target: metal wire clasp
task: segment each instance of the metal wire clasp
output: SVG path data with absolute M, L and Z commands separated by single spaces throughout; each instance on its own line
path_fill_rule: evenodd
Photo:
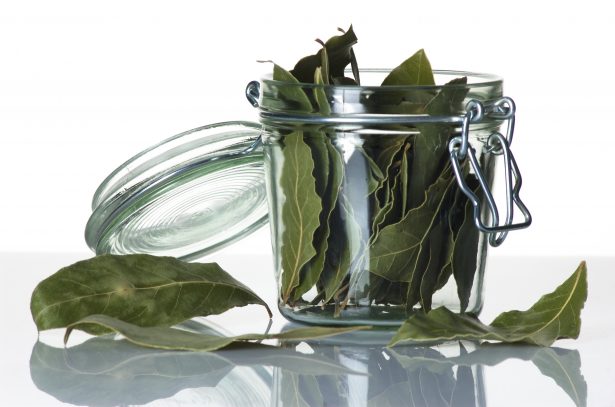
M 481 101 L 471 100 L 466 106 L 466 113 L 463 117 L 461 134 L 451 139 L 449 143 L 449 152 L 451 162 L 459 187 L 472 203 L 474 222 L 477 228 L 483 232 L 489 234 L 489 244 L 495 248 L 503 243 L 509 231 L 528 227 L 532 221 L 531 214 L 518 195 L 523 181 L 520 172 L 510 148 L 514 131 L 515 109 L 514 101 L 508 97 L 503 97 L 495 102 L 487 112 Z M 508 124 L 505 137 L 499 132 L 492 133 L 488 138 L 485 148 L 489 152 L 503 156 L 504 160 L 506 199 L 506 217 L 504 223 L 500 226 L 498 209 L 491 191 L 476 157 L 476 152 L 469 142 L 469 128 L 471 123 L 481 121 L 485 116 L 498 120 L 506 120 Z M 467 158 L 478 180 L 487 202 L 491 216 L 490 225 L 485 225 L 481 219 L 481 203 L 478 197 L 466 183 L 463 176 L 460 162 Z M 515 204 L 524 216 L 524 221 L 519 223 L 513 223 Z

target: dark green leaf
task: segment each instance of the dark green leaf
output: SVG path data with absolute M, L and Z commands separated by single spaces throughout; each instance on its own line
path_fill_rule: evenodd
M 391 71 L 387 77 L 383 81 L 382 86 L 399 85 L 434 85 L 435 83 L 430 63 L 423 49 L 421 49 L 414 54 L 397 67 Z
M 438 308 L 428 313 L 417 312 L 404 323 L 390 342 L 389 346 L 402 342 L 436 342 L 465 339 L 472 340 L 492 340 L 512 343 L 521 342 L 545 346 L 550 346 L 555 340 L 563 338 L 577 338 L 580 330 L 580 314 L 587 296 L 587 274 L 585 262 L 582 262 L 576 271 L 552 293 L 545 295 L 527 311 L 513 311 L 502 313 L 489 325 L 485 325 L 475 318 L 465 314 L 456 314 L 443 307 Z
M 329 62 L 329 74 L 331 78 L 339 77 L 343 77 L 345 68 L 351 61 L 351 52 L 352 46 L 356 44 L 357 38 L 351 25 L 347 32 L 341 35 L 332 37 L 326 41 L 324 48 L 326 48 Z M 308 56 L 300 60 L 295 66 L 291 73 L 295 77 L 301 82 L 309 83 L 313 82 L 315 69 L 322 64 L 321 49 L 316 54 Z
M 281 285 L 281 294 L 283 301 L 287 303 L 293 291 L 300 283 L 300 270 L 317 254 L 313 244 L 314 234 L 320 223 L 319 215 L 322 209 L 321 199 L 315 191 L 314 164 L 311 150 L 304 140 L 304 134 L 298 131 L 288 135 L 284 138 L 283 163 L 280 183 L 285 199 L 282 209 L 282 221 L 285 227 L 282 237 L 281 251 L 282 272 Z
M 287 71 L 278 65 L 274 63 L 273 80 L 284 82 L 288 84 L 296 84 L 292 86 L 286 85 L 278 88 L 280 93 L 279 96 L 282 99 L 296 104 L 296 110 L 307 112 L 311 112 L 313 110 L 312 103 L 301 86 L 299 80 L 294 77 L 292 73 Z
M 474 214 L 473 207 L 468 199 L 465 199 L 464 221 L 459 230 L 453 246 L 451 263 L 452 273 L 456 282 L 458 295 L 460 302 L 460 311 L 465 312 L 468 306 L 478 262 L 480 233 L 474 222 Z M 468 175 L 466 182 L 476 195 L 480 190 L 480 185 L 477 179 L 472 175 Z
M 102 255 L 65 267 L 40 283 L 33 292 L 31 302 L 32 316 L 39 330 L 65 327 L 91 314 L 100 313 L 145 326 L 170 326 L 194 317 L 221 313 L 234 307 L 255 304 L 263 305 L 271 315 L 269 308 L 252 290 L 233 278 L 215 263 L 187 263 L 171 257 L 159 257 L 143 254 L 126 255 Z
M 173 328 L 161 327 L 142 327 L 132 324 L 104 315 L 90 315 L 68 326 L 64 338 L 65 344 L 74 329 L 79 328 L 84 325 L 96 325 L 123 335 L 126 339 L 134 344 L 150 348 L 173 350 L 214 351 L 238 342 L 256 341 L 274 339 L 285 341 L 297 341 L 332 336 L 348 332 L 370 328 L 365 326 L 343 327 L 310 327 L 293 329 L 281 333 L 267 334 L 247 334 L 231 337 L 227 337 L 191 332 Z

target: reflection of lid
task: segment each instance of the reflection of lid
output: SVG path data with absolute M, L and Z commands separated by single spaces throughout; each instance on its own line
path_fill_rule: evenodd
M 85 234 L 87 243 L 97 254 L 108 253 L 124 254 L 131 253 L 144 253 L 173 256 L 185 259 L 200 257 L 244 237 L 267 222 L 267 208 L 262 149 L 260 142 L 260 124 L 248 122 L 227 122 L 202 127 L 179 134 L 139 153 L 112 172 L 100 185 L 93 198 L 93 212 L 87 224 Z

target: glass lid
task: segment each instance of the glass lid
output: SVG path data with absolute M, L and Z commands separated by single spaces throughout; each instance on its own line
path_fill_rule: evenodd
M 268 210 L 265 184 L 263 153 L 260 137 L 261 125 L 250 122 L 224 122 L 201 127 L 179 134 L 143 151 L 121 165 L 102 182 L 95 193 L 92 204 L 93 212 L 87 224 L 85 234 L 86 242 L 97 254 L 110 253 L 120 254 L 145 253 L 191 259 L 200 257 L 246 236 L 266 223 Z

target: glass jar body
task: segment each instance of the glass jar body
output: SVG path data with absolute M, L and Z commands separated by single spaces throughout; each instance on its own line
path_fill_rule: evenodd
M 398 325 L 418 308 L 427 309 L 445 306 L 452 310 L 479 314 L 483 301 L 483 279 L 488 240 L 474 225 L 472 205 L 459 188 L 449 158 L 448 142 L 460 131 L 458 124 L 447 122 L 412 122 L 412 115 L 426 117 L 426 106 L 446 87 L 420 88 L 406 87 L 354 88 L 324 87 L 320 90 L 311 87 L 302 90 L 309 96 L 321 91 L 331 103 L 327 111 L 315 111 L 299 120 L 293 117 L 295 105 L 286 97 L 289 93 L 282 83 L 264 83 L 262 111 L 277 110 L 282 113 L 277 120 L 263 119 L 263 139 L 270 222 L 280 311 L 288 318 L 308 323 L 341 325 L 348 324 Z M 473 127 L 469 138 L 489 184 L 493 178 L 494 158 L 485 147 L 486 138 L 500 125 L 495 121 Z M 484 89 L 457 89 L 464 95 L 440 114 L 450 118 L 464 113 L 465 100 L 474 95 L 501 97 L 501 82 Z M 479 184 L 468 163 L 462 162 L 462 176 L 480 197 Z M 399 114 L 410 118 L 404 124 L 373 120 L 383 114 Z M 357 114 L 372 117 L 367 122 L 359 123 L 352 120 Z M 319 122 L 318 117 L 335 119 Z

